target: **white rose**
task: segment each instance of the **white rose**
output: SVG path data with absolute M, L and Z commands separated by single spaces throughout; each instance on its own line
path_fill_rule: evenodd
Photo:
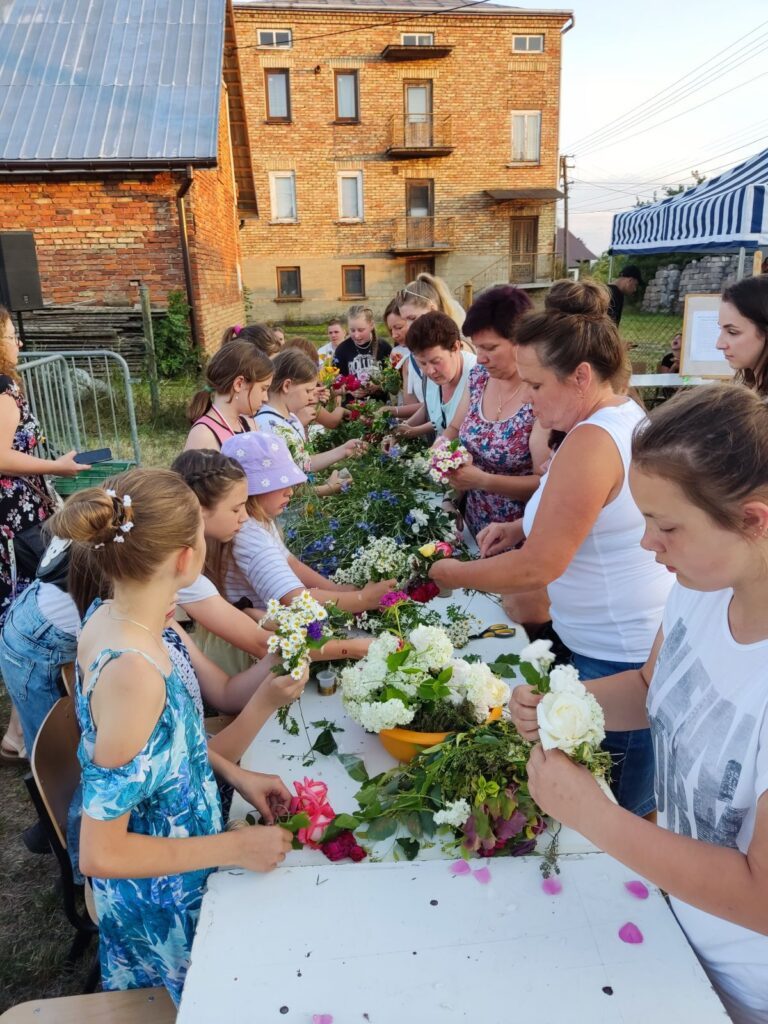
M 519 657 L 521 661 L 528 662 L 532 664 L 541 671 L 545 671 L 555 660 L 555 655 L 551 652 L 552 641 L 539 639 L 526 646 L 520 653 Z
M 556 748 L 570 754 L 581 744 L 586 742 L 593 746 L 599 745 L 605 734 L 603 712 L 593 696 L 585 691 L 582 695 L 570 692 L 550 692 L 545 695 L 537 707 L 537 718 L 541 743 L 545 750 Z
M 549 676 L 550 692 L 572 693 L 582 695 L 586 692 L 584 685 L 580 682 L 578 670 L 572 665 L 568 664 L 554 666 L 551 671 Z

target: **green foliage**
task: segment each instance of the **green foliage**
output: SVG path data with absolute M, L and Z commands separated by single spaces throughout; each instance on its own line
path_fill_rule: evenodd
M 154 327 L 154 334 L 157 368 L 160 377 L 169 378 L 177 377 L 183 374 L 195 372 L 199 367 L 198 353 L 192 347 L 189 319 L 190 310 L 184 292 L 180 290 L 175 290 L 168 293 L 166 314 Z

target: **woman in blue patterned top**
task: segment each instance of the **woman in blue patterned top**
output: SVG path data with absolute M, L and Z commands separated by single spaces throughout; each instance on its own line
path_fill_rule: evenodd
M 205 549 L 199 504 L 190 489 L 171 471 L 136 469 L 114 478 L 105 488 L 92 488 L 73 495 L 51 524 L 57 535 L 90 545 L 95 569 L 113 583 L 113 601 L 95 606 L 88 614 L 78 646 L 76 705 L 82 733 L 79 755 L 82 771 L 83 805 L 80 858 L 82 871 L 91 876 L 99 920 L 102 979 L 105 990 L 165 985 L 177 1004 L 180 998 L 207 875 L 222 863 L 265 872 L 281 863 L 290 847 L 291 835 L 280 827 L 266 826 L 222 833 L 222 812 L 212 768 L 220 758 L 208 751 L 202 721 L 161 637 L 177 589 L 189 585 L 201 571 Z M 270 821 L 273 810 L 287 805 L 288 791 L 275 777 L 263 776 L 260 811 Z

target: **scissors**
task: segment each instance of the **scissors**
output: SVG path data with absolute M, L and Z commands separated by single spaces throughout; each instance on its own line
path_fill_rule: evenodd
M 491 638 L 510 638 L 516 636 L 516 628 L 512 626 L 497 623 L 484 627 L 481 631 L 471 635 L 468 639 L 473 640 Z

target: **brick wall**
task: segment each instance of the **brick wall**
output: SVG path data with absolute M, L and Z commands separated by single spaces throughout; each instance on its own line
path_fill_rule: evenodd
M 193 273 L 193 286 L 200 344 L 205 351 L 212 352 L 218 348 L 224 329 L 244 321 L 245 315 L 239 265 L 238 228 L 235 187 L 227 108 L 226 91 L 223 86 L 219 121 L 218 164 L 215 169 L 196 171 L 193 184 L 186 199 Z
M 452 218 L 453 244 L 449 251 L 435 253 L 436 268 L 456 288 L 509 253 L 510 216 L 538 216 L 538 250 L 554 251 L 555 203 L 495 202 L 485 194 L 485 189 L 557 187 L 561 30 L 567 19 L 565 15 L 481 14 L 442 15 L 378 27 L 383 13 L 251 9 L 237 6 L 235 17 L 260 216 L 248 221 L 240 236 L 244 283 L 251 290 L 255 313 L 259 318 L 284 319 L 327 315 L 346 305 L 341 289 L 341 268 L 345 263 L 365 266 L 367 297 L 381 308 L 406 280 L 405 256 L 391 253 L 395 218 L 404 219 L 406 182 L 416 177 L 433 179 L 435 225 L 448 230 Z M 387 155 L 390 118 L 402 120 L 404 80 L 431 79 L 436 134 L 445 116 L 450 115 L 452 154 L 421 159 L 394 159 Z M 539 164 L 511 166 L 511 111 L 536 109 L 542 113 L 541 158 Z M 387 62 L 380 55 L 387 44 L 399 44 L 401 31 L 434 33 L 435 44 L 453 46 L 450 56 L 425 61 Z M 295 172 L 298 224 L 271 224 L 269 171 L 290 170 Z M 268 123 L 265 114 L 265 68 L 288 68 L 290 75 L 292 123 Z M 337 176 L 341 170 L 362 170 L 364 186 L 364 224 L 339 223 Z M 360 124 L 335 124 L 334 70 L 359 71 Z M 276 303 L 276 266 L 300 265 L 303 300 L 299 303 Z M 293 47 L 283 50 L 258 48 L 257 28 L 291 28 Z M 514 54 L 511 47 L 514 34 L 545 34 L 545 53 Z M 358 27 L 359 31 L 325 35 Z
M 175 203 L 176 183 L 169 173 L 138 178 L 70 179 L 31 177 L 0 181 L 0 231 L 27 230 L 34 231 L 44 300 L 46 304 L 131 305 L 137 301 L 137 291 L 127 283 L 138 277 L 149 286 L 154 302 L 162 305 L 169 290 L 184 287 Z

